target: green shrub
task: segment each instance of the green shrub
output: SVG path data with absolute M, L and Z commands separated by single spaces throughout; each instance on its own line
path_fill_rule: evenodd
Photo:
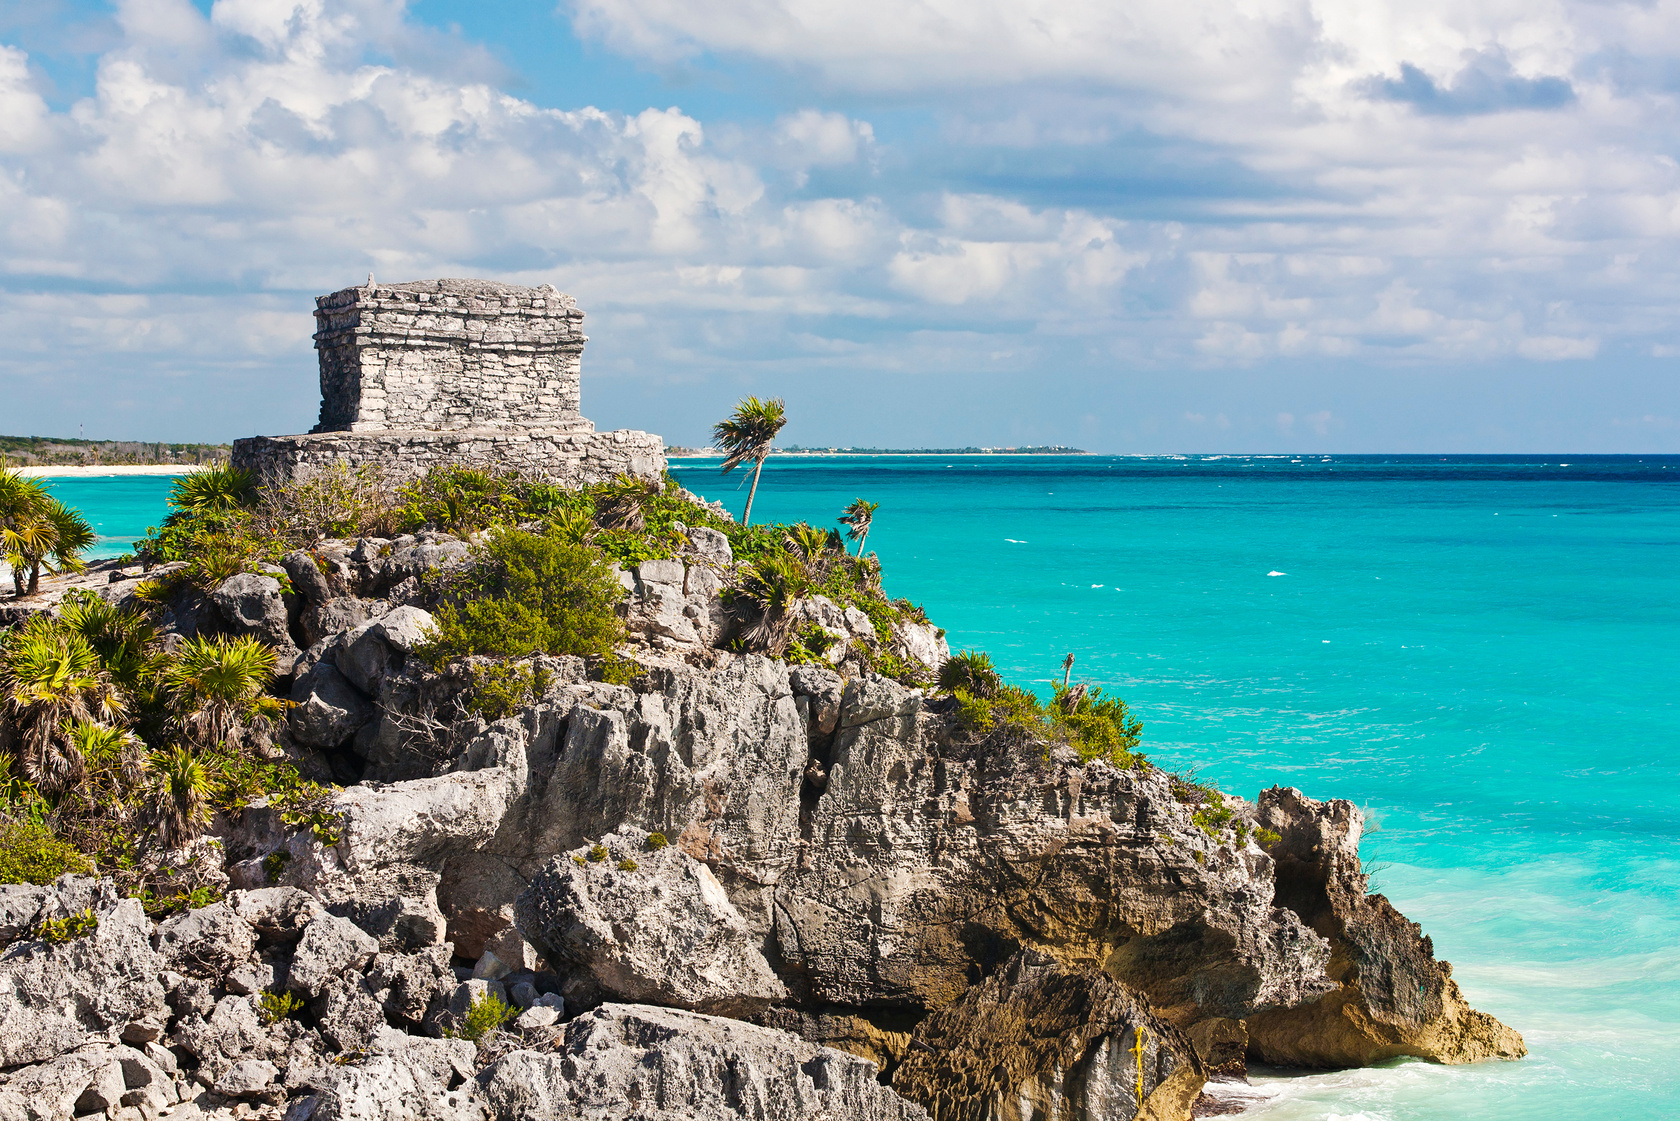
M 664 834 L 659 832 L 649 833 L 646 842 L 647 848 L 653 851 L 657 851 L 666 847 L 669 843 Z
M 550 679 L 545 669 L 526 663 L 507 663 L 503 662 L 477 668 L 474 675 L 473 692 L 467 708 L 489 722 L 503 718 L 536 701 L 548 690 Z
M 1103 699 L 1101 687 L 1092 687 L 1087 690 L 1064 690 L 1058 686 L 1051 708 L 1058 722 L 1071 733 L 1075 747 L 1084 760 L 1102 759 L 1122 768 L 1136 766 L 1138 757 L 1133 754 L 1140 741 L 1142 722 L 1131 716 L 1123 699 Z
M 266 882 L 271 885 L 278 884 L 290 859 L 290 854 L 284 850 L 276 850 L 263 859 L 262 864 Z
M 1205 805 L 1192 815 L 1192 822 L 1198 827 L 1211 839 L 1217 840 L 1223 829 L 1233 819 L 1233 811 L 1222 803 Z
M 60 919 L 44 919 L 36 930 L 37 937 L 50 943 L 60 944 L 92 934 L 99 926 L 97 917 L 91 907 Z
M 1255 826 L 1253 831 L 1255 839 L 1262 849 L 1268 850 L 1282 840 L 1281 834 L 1262 826 Z
M 588 854 L 588 860 L 593 863 L 599 863 L 604 861 L 608 858 L 609 854 L 605 846 L 598 843 L 592 846 Z
M 614 608 L 624 592 L 600 551 L 565 539 L 556 533 L 535 534 L 513 528 L 496 531 L 476 552 L 476 563 L 450 590 L 452 599 L 436 611 L 437 635 L 417 649 L 418 656 L 436 668 L 458 657 L 477 654 L 516 658 L 538 653 L 582 655 L 607 654 L 625 635 Z
M 458 1032 L 459 1037 L 476 1043 L 498 1030 L 517 1015 L 517 1011 L 492 992 L 486 992 L 473 1000 Z
M 937 679 L 939 690 L 955 694 L 960 691 L 974 698 L 985 698 L 997 695 L 1002 690 L 1002 681 L 987 653 L 976 651 L 963 651 L 949 657 L 940 668 Z
M 634 872 L 638 870 L 639 865 L 631 858 L 625 858 L 618 863 L 617 867 L 619 871 L 626 872 Z
M 269 991 L 262 994 L 258 1001 L 258 1010 L 265 1024 L 274 1025 L 286 1019 L 304 1005 L 302 999 L 290 992 L 277 992 Z
M 95 870 L 93 864 L 72 845 L 58 837 L 45 825 L 31 820 L 0 820 L 0 883 L 26 883 L 44 885 L 67 873 L 89 874 Z
M 420 478 L 402 487 L 398 493 L 395 520 L 397 528 L 406 533 L 428 527 L 456 533 L 473 533 L 493 525 L 515 524 L 530 513 L 524 500 L 525 482 L 517 472 L 497 472 L 474 466 L 440 465 L 431 468 Z
M 632 659 L 610 652 L 601 657 L 594 675 L 596 679 L 606 683 L 629 687 L 646 674 L 646 669 L 639 663 Z

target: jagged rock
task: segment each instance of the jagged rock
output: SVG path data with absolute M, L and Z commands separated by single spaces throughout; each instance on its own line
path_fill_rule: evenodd
M 853 1121 L 925 1121 L 926 1113 L 876 1081 L 876 1066 L 863 1059 L 809 1043 L 780 1031 L 673 1009 L 609 1004 L 570 1022 L 553 1052 L 515 1051 L 503 1056 L 479 1076 L 482 1097 L 495 1121 L 541 1121 L 561 1117 L 601 1121 L 627 1117 L 626 1103 L 634 1101 L 637 1121 L 791 1121 L 813 1118 L 844 1118 Z
M 734 1015 L 749 1015 L 788 994 L 769 967 L 746 923 L 706 865 L 671 847 L 649 852 L 625 837 L 608 837 L 602 842 L 610 855 L 602 861 L 560 856 L 534 879 L 515 905 L 519 928 L 551 964 L 585 972 L 609 998 Z M 622 870 L 615 865 L 634 851 L 635 870 Z
M 310 606 L 318 606 L 326 603 L 334 597 L 326 575 L 309 552 L 302 550 L 295 550 L 282 556 L 278 563 L 288 576 L 296 593 Z
M 801 665 L 789 668 L 789 682 L 795 695 L 806 698 L 808 703 L 809 737 L 814 744 L 833 734 L 838 727 L 839 715 L 845 689 L 845 681 L 839 674 L 831 670 L 811 665 Z
M 1277 864 L 1277 901 L 1298 913 L 1335 948 L 1328 971 L 1338 987 L 1320 1000 L 1267 1010 L 1246 1020 L 1251 1055 L 1270 1063 L 1325 1067 L 1365 1065 L 1398 1056 L 1413 1056 L 1448 1063 L 1520 1058 L 1528 1053 L 1520 1035 L 1494 1018 L 1469 1007 L 1452 976 L 1450 963 L 1435 961 L 1432 941 L 1380 895 L 1367 895 L 1368 878 L 1362 873 L 1358 853 L 1364 815 L 1349 801 L 1316 802 L 1293 788 L 1274 787 L 1261 793 L 1256 817 L 1283 838 L 1269 849 Z
M 355 597 L 346 596 L 333 598 L 319 603 L 312 603 L 301 611 L 299 622 L 305 640 L 311 648 L 326 639 L 358 628 L 367 621 L 367 606 L 363 601 Z
M 329 982 L 336 979 L 347 969 L 363 969 L 378 951 L 378 942 L 348 920 L 329 914 L 316 919 L 306 929 L 294 955 L 288 975 L 288 987 L 311 998 L 317 997 Z
M 949 658 L 949 647 L 939 629 L 930 624 L 905 621 L 894 624 L 891 651 L 902 659 L 919 663 L 935 674 Z
M 1308 1001 L 1332 987 L 1323 972 L 1330 948 L 1271 900 L 1271 860 L 1252 843 L 1216 843 L 1191 821 L 1191 809 L 1177 802 L 1167 775 L 1151 770 L 1119 771 L 1102 762 L 1082 763 L 1070 752 L 1049 761 L 1017 756 L 954 758 L 931 740 L 939 721 L 921 711 L 918 695 L 875 677 L 849 683 L 825 789 L 812 808 L 805 859 L 782 875 L 772 890 L 782 973 L 800 1003 L 938 1008 L 964 994 L 975 971 L 988 972 L 1000 947 L 1039 947 L 1069 966 L 1100 965 L 1187 1023 L 1211 1015 L 1241 1018 L 1260 1009 Z
M 223 983 L 229 992 L 236 995 L 257 995 L 269 990 L 275 985 L 276 975 L 273 965 L 267 962 L 258 963 L 236 967 L 228 971 Z
M 991 977 L 918 1024 L 913 1044 L 893 1076 L 893 1088 L 948 1121 L 1028 1121 L 1032 1118 L 1054 1118 L 1058 1121 L 1130 1121 L 1141 1116 L 1161 1121 L 1189 1121 L 1192 1105 L 1207 1079 L 1187 1036 L 1152 1013 L 1146 1000 L 1098 970 L 1063 971 L 1050 956 L 1027 950 L 1013 956 Z
M 255 1052 L 257 1057 L 265 1057 L 270 1047 L 270 1036 L 249 997 L 228 996 L 218 1000 L 209 1018 L 183 1019 L 175 1028 L 173 1045 L 200 1059 L 199 1074 L 211 1082 L 237 1061 Z
M 294 1121 L 485 1121 L 482 1107 L 464 1090 L 451 1090 L 432 1074 L 423 1056 L 412 1056 L 407 1050 L 374 1054 L 359 1063 L 344 1065 L 331 1064 L 317 1069 L 310 1083 L 316 1093 L 294 1105 L 288 1116 Z
M 352 630 L 346 635 L 343 646 L 336 657 L 338 668 L 354 684 L 366 693 L 377 695 L 384 676 L 402 667 L 405 655 L 428 638 L 435 630 L 435 621 L 429 612 L 415 606 L 400 606 L 379 617 Z
M 112 1060 L 112 1048 L 89 1045 L 76 1052 L 59 1056 L 49 1061 L 14 1072 L 0 1088 L 0 1121 L 68 1121 L 78 1114 L 104 1111 L 101 1103 L 113 1092 L 120 1101 L 123 1090 L 122 1067 Z
M 211 600 L 219 611 L 228 630 L 235 635 L 250 636 L 284 651 L 297 652 L 289 633 L 287 609 L 279 581 L 272 576 L 254 573 L 241 573 L 224 581 L 210 593 Z
M 0 884 L 0 944 L 8 943 L 30 931 L 33 927 L 48 893 L 47 887 L 30 884 Z
M 349 919 L 377 940 L 381 950 L 388 952 L 414 951 L 443 941 L 447 925 L 435 898 L 440 875 L 429 868 L 406 862 L 370 868 L 365 866 L 350 874 L 325 877 L 315 885 L 331 912 Z
M 527 1032 L 535 1029 L 553 1026 L 562 1018 L 563 1010 L 545 1006 L 533 1005 L 522 1012 L 513 1022 L 513 1029 L 522 1032 Z
M 288 727 L 297 742 L 309 747 L 334 748 L 343 744 L 377 715 L 373 703 L 344 677 L 335 665 L 322 660 L 294 681 L 291 698 L 295 705 L 288 717 Z
M 695 553 L 703 560 L 721 568 L 726 568 L 733 564 L 733 552 L 727 536 L 720 531 L 709 527 L 687 527 L 683 531 Z
M 126 899 L 96 912 L 99 927 L 91 933 L 57 945 L 39 941 L 16 941 L 0 955 L 0 1041 L 0 1068 L 47 1060 L 93 1041 L 154 1038 L 165 1024 L 168 1011 L 160 978 L 164 962 L 151 945 L 151 924 L 137 900 Z M 43 912 L 63 902 L 47 899 Z
M 310 924 L 327 912 L 315 898 L 297 887 L 282 886 L 231 892 L 225 901 L 238 917 L 256 931 L 264 940 L 283 945 L 295 945 Z
M 321 1034 L 330 1046 L 340 1051 L 357 1051 L 365 1049 L 374 1034 L 386 1024 L 383 1005 L 369 990 L 364 978 L 352 977 L 331 980 L 322 985 L 320 994 L 310 1007 Z
M 410 1035 L 390 1028 L 384 1028 L 374 1034 L 368 1045 L 370 1051 L 400 1056 L 441 1086 L 448 1088 L 459 1086 L 476 1075 L 479 1066 L 476 1046 L 470 1041 L 459 1038 L 435 1038 Z
M 168 1069 L 149 1054 L 129 1047 L 117 1047 L 114 1055 L 121 1068 L 125 1089 L 123 1104 L 140 1106 L 143 1110 L 160 1111 L 177 1102 L 178 1094 L 172 1075 L 175 1059 L 166 1050 L 154 1044 L 145 1044 L 149 1048 L 154 1048 L 168 1058 L 170 1065 Z
M 395 547 L 380 567 L 381 583 L 388 588 L 406 579 L 424 580 L 428 570 L 448 570 L 460 567 L 470 561 L 472 549 L 468 542 L 454 539 L 446 539 L 434 542 L 413 544 L 402 547 Z
M 533 711 L 526 793 L 512 808 L 494 840 L 483 849 L 523 876 L 534 875 L 551 857 L 609 833 L 661 833 L 675 845 L 710 864 L 721 879 L 770 883 L 795 859 L 799 841 L 799 790 L 808 753 L 804 724 L 794 703 L 785 666 L 755 655 L 720 654 L 715 668 L 704 670 L 680 663 L 649 665 L 644 693 L 596 683 L 560 686 Z M 769 900 L 749 891 L 735 900 L 756 928 L 767 928 L 761 910 Z
M 158 927 L 154 943 L 167 968 L 185 975 L 214 981 L 220 979 L 236 966 L 246 962 L 256 945 L 256 933 L 227 902 L 219 902 L 206 907 L 190 910 L 169 918 Z
M 269 1097 L 273 1091 L 273 1084 L 279 1073 L 278 1068 L 266 1060 L 250 1059 L 235 1063 L 215 1081 L 213 1088 L 218 1095 L 231 1099 L 259 1099 Z
M 367 972 L 369 987 L 384 994 L 383 1005 L 387 1019 L 418 1029 L 431 1022 L 445 1009 L 458 983 L 450 967 L 450 947 L 442 944 L 414 954 L 380 954 Z

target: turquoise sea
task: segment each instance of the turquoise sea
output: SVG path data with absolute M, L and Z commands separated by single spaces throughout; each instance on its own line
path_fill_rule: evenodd
M 1256 1121 L 1680 1117 L 1680 552 L 1680 457 L 778 457 L 766 466 L 754 518 L 828 523 L 855 496 L 881 503 L 868 544 L 883 557 L 889 592 L 923 602 L 955 646 L 987 649 L 1007 676 L 1044 688 L 1070 650 L 1080 678 L 1118 688 L 1144 721 L 1146 749 L 1164 766 L 1189 767 L 1246 797 L 1275 782 L 1361 803 L 1373 825 L 1362 851 L 1380 889 L 1429 932 L 1472 1003 L 1522 1030 L 1533 1054 L 1525 1062 L 1449 1068 L 1408 1060 L 1361 1072 L 1255 1077 L 1267 1100 L 1244 1115 Z M 135 535 L 162 516 L 166 478 L 55 481 L 113 540 Z M 740 513 L 746 491 L 708 460 L 677 460 L 672 470 L 692 489 Z

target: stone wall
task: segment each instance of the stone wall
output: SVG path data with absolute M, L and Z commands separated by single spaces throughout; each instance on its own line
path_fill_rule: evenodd
M 623 474 L 657 478 L 667 465 L 661 437 L 632 429 L 600 432 L 589 430 L 510 431 L 502 429 L 477 429 L 443 433 L 418 431 L 319 434 L 248 438 L 234 442 L 232 465 L 255 472 L 265 485 L 299 479 L 312 471 L 341 462 L 353 467 L 375 465 L 392 478 L 414 478 L 433 465 L 452 463 L 516 469 L 564 486 L 583 486 Z
M 580 421 L 581 356 L 586 339 L 581 330 L 583 315 L 572 298 L 548 286 L 529 288 L 478 280 L 446 279 L 379 285 L 369 283 L 317 298 L 315 345 L 319 353 L 322 406 L 314 432 L 400 430 L 446 431 L 490 427 L 568 428 Z
M 446 279 L 381 285 L 370 282 L 317 298 L 317 344 L 322 398 L 319 423 L 309 435 L 254 437 L 234 442 L 232 465 L 255 472 L 265 485 L 293 480 L 338 462 L 355 467 L 374 465 L 392 479 L 413 478 L 442 463 L 464 463 L 520 471 L 564 485 L 585 485 L 625 473 L 656 478 L 666 466 L 662 439 L 641 431 L 598 432 L 580 412 L 583 313 L 572 298 L 547 285 L 531 288 L 479 280 Z

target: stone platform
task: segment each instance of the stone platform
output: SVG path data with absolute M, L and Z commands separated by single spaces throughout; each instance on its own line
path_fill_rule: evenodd
M 232 452 L 232 466 L 253 471 L 264 485 L 292 481 L 312 471 L 341 461 L 351 467 L 376 466 L 392 479 L 416 478 L 434 465 L 452 463 L 512 469 L 565 486 L 589 485 L 623 474 L 656 479 L 667 466 L 661 437 L 636 430 L 595 431 L 588 426 L 560 429 L 511 430 L 504 428 L 455 429 L 450 431 L 388 430 L 369 432 L 327 432 L 301 435 L 252 437 L 235 441 Z

